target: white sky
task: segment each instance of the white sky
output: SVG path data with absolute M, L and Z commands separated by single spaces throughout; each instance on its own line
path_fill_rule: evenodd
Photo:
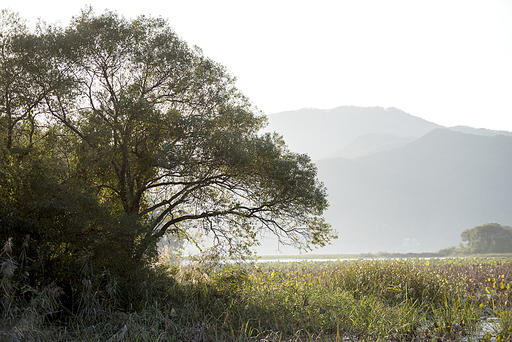
M 63 25 L 89 3 L 100 13 L 105 9 L 115 10 L 129 18 L 142 14 L 167 18 L 177 34 L 190 44 L 200 46 L 206 55 L 226 66 L 238 80 L 238 87 L 266 114 L 309 107 L 328 109 L 344 105 L 393 107 L 445 126 L 465 125 L 473 127 L 512 131 L 512 0 L 312 0 L 308 1 L 268 0 L 249 1 L 239 0 L 164 0 L 127 1 L 116 0 L 56 1 L 0 0 L 0 8 L 11 8 L 33 23 L 39 17 L 50 22 L 61 21 Z

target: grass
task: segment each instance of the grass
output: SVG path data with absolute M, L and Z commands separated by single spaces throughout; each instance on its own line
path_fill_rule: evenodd
M 384 252 L 372 253 L 350 254 L 310 254 L 288 255 L 266 255 L 260 258 L 269 261 L 284 261 L 289 260 L 293 261 L 308 260 L 341 260 L 364 259 L 401 259 L 424 258 L 494 258 L 505 259 L 512 258 L 512 253 L 503 253 L 481 254 L 476 255 L 472 254 L 465 254 L 463 250 L 454 247 L 434 252 L 424 252 L 394 253 Z
M 245 264 L 241 265 L 199 264 L 160 266 L 161 276 L 153 278 L 146 286 L 147 295 L 141 309 L 129 311 L 116 310 L 111 303 L 96 300 L 94 291 L 82 294 L 85 300 L 82 312 L 56 319 L 54 313 L 59 311 L 59 288 L 55 285 L 38 291 L 29 304 L 22 306 L 6 294 L 10 287 L 8 272 L 2 275 L 3 303 L 3 317 L 0 321 L 0 340 L 13 341 L 343 341 L 402 341 L 485 340 L 508 341 L 512 339 L 512 317 L 510 306 L 512 279 L 512 258 L 453 258 L 449 259 L 352 260 L 346 261 Z M 10 270 L 5 260 L 1 268 L 6 272 Z M 490 325 L 489 331 L 481 331 L 484 324 Z

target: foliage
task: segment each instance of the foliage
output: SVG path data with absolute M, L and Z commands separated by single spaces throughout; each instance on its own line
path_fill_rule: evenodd
M 18 260 L 10 279 L 12 291 L 5 298 L 16 298 L 20 307 L 28 305 L 38 292 L 49 286 L 59 287 L 64 307 L 72 313 L 85 312 L 90 304 L 105 301 L 128 310 L 136 309 L 144 301 L 143 288 L 153 272 L 152 266 L 157 256 L 157 243 L 167 236 L 170 241 L 192 239 L 201 234 L 209 236 L 218 250 L 229 255 L 248 255 L 260 232 L 271 231 L 283 242 L 307 249 L 326 244 L 335 235 L 321 215 L 327 206 L 326 190 L 316 177 L 316 167 L 307 156 L 290 152 L 279 135 L 257 133 L 267 123 L 265 118 L 236 87 L 235 80 L 223 66 L 204 56 L 199 48 L 191 48 L 174 33 L 165 20 L 145 17 L 128 20 L 111 11 L 97 16 L 91 8 L 86 8 L 65 28 L 40 22 L 34 32 L 30 32 L 19 15 L 3 9 L 0 18 L 0 242 L 10 245 L 6 260 Z
M 69 320 L 66 329 L 61 329 L 56 325 L 48 325 L 50 315 L 43 314 L 56 308 L 48 306 L 55 296 L 51 287 L 34 295 L 34 304 L 39 313 L 17 312 L 9 329 L 0 329 L 1 338 L 17 337 L 22 340 L 52 341 L 98 340 L 183 341 L 330 341 L 353 340 L 389 341 L 476 340 L 482 338 L 505 340 L 510 337 L 510 304 L 501 300 L 487 300 L 488 278 L 499 280 L 506 285 L 512 282 L 512 271 L 510 259 L 459 259 L 402 260 L 315 262 L 221 265 L 203 267 L 206 263 L 191 263 L 186 266 L 160 266 L 148 279 L 144 303 L 135 311 L 129 312 L 112 309 L 110 302 L 95 302 L 94 287 L 89 293 L 92 303 L 83 314 Z M 364 287 L 354 282 L 341 283 L 344 278 L 357 279 L 364 274 L 367 280 Z M 424 292 L 422 296 L 417 296 L 404 284 L 414 284 Z M 499 290 L 496 295 L 505 297 L 510 294 L 510 290 Z M 480 326 L 489 325 L 491 329 L 482 332 Z M 387 296 L 386 287 L 394 296 Z M 390 274 L 383 276 L 383 269 Z
M 3 138 L 5 147 L 13 154 L 18 147 L 34 147 L 33 134 L 39 134 L 43 145 L 47 132 L 55 132 L 59 138 L 55 140 L 56 157 L 68 165 L 67 177 L 79 179 L 85 187 L 95 188 L 100 202 L 108 206 L 113 216 L 131 215 L 149 229 L 138 234 L 132 242 L 133 254 L 140 259 L 163 236 L 168 233 L 190 236 L 190 229 L 198 228 L 213 236 L 217 246 L 227 246 L 226 251 L 233 254 L 244 254 L 255 242 L 259 230 L 270 230 L 284 241 L 305 248 L 324 245 L 334 235 L 321 216 L 327 205 L 325 189 L 316 179 L 316 169 L 307 156 L 295 154 L 287 150 L 281 138 L 272 134 L 258 135 L 258 131 L 265 124 L 265 120 L 235 86 L 235 80 L 223 66 L 205 57 L 199 49 L 191 49 L 172 31 L 165 20 L 145 17 L 129 20 L 111 12 L 96 16 L 90 8 L 84 11 L 65 29 L 41 24 L 35 34 L 28 33 L 16 15 L 3 11 L 3 28 L 13 34 L 2 36 L 4 70 L 22 70 L 17 74 L 2 78 L 3 94 L 0 118 L 6 128 Z M 31 125 L 29 140 L 14 137 L 23 133 L 25 125 Z
M 12 162 L 13 157 L 6 152 L 1 160 L 0 186 L 0 212 L 1 238 L 9 247 L 9 259 L 18 260 L 11 278 L 13 286 L 9 296 L 18 298 L 18 305 L 29 305 L 34 294 L 49 286 L 58 286 L 62 294 L 61 299 L 69 310 L 78 311 L 81 305 L 78 298 L 85 290 L 87 286 L 98 289 L 97 296 L 98 300 L 110 297 L 105 286 L 110 276 L 118 278 L 118 292 L 123 294 L 118 302 L 121 306 L 129 306 L 134 299 L 130 294 L 136 284 L 132 282 L 136 274 L 142 272 L 144 264 L 131 258 L 130 234 L 140 229 L 137 222 L 126 216 L 112 217 L 107 207 L 98 203 L 94 192 L 87 191 L 69 179 L 66 183 L 59 182 L 63 166 L 55 160 L 40 156 L 25 159 L 17 164 Z
M 484 224 L 464 231 L 461 234 L 462 241 L 465 243 L 464 250 L 470 253 L 512 253 L 512 228 L 495 223 Z
M 135 215 L 150 225 L 151 229 L 140 236 L 133 251 L 140 257 L 167 232 L 189 235 L 190 229 L 199 228 L 213 235 L 217 246 L 226 246 L 229 253 L 246 253 L 248 247 L 255 243 L 257 231 L 267 228 L 284 239 L 306 248 L 311 245 L 323 245 L 331 236 L 330 228 L 320 216 L 327 205 L 324 188 L 316 179 L 316 169 L 307 156 L 294 154 L 286 150 L 280 137 L 268 134 L 259 137 L 257 133 L 264 123 L 264 118 L 256 113 L 247 99 L 236 89 L 233 78 L 224 67 L 203 56 L 200 50 L 189 49 L 176 35 L 163 20 L 141 17 L 134 20 L 126 20 L 113 13 L 96 16 L 90 10 L 82 13 L 67 29 L 62 39 L 72 52 L 64 60 L 73 66 L 73 75 L 76 86 L 70 92 L 47 98 L 47 105 L 53 119 L 75 137 L 80 146 L 77 156 L 78 169 L 101 190 L 101 195 L 116 211 Z M 69 95 L 74 101 L 62 108 L 61 103 L 69 102 Z

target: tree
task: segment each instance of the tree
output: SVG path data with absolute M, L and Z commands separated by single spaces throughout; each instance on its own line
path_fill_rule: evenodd
M 476 227 L 463 231 L 461 234 L 462 241 L 467 244 L 465 248 L 471 253 L 508 253 L 512 252 L 512 228 L 507 226 L 502 226 L 496 223 L 491 223 Z
M 50 35 L 45 36 L 38 34 L 29 33 L 24 21 L 17 14 L 3 9 L 0 13 L 0 138 L 4 146 L 11 152 L 15 152 L 18 158 L 23 157 L 25 153 L 29 153 L 31 147 L 34 143 L 34 139 L 40 123 L 35 116 L 41 113 L 37 111 L 44 99 L 51 93 L 64 86 L 60 74 L 54 72 L 57 67 L 55 63 L 56 59 L 50 52 L 52 45 L 48 39 Z
M 20 42 L 19 37 L 28 35 L 28 31 L 22 19 L 17 14 L 3 9 L 0 13 L 0 124 L 2 140 L 7 149 L 12 149 L 15 142 L 22 123 L 30 114 L 32 101 L 25 90 L 29 87 L 29 78 L 23 63 L 23 51 L 20 47 Z
M 137 223 L 118 231 L 123 234 L 123 246 L 115 247 L 125 250 L 128 258 L 138 261 L 150 255 L 159 240 L 166 234 L 190 235 L 191 229 L 199 229 L 212 236 L 217 246 L 232 254 L 247 253 L 262 230 L 269 230 L 278 236 L 282 243 L 290 243 L 306 249 L 326 244 L 335 235 L 322 216 L 327 204 L 325 187 L 316 179 L 316 167 L 307 156 L 290 152 L 277 134 L 260 135 L 258 131 L 265 125 L 265 118 L 235 86 L 235 80 L 223 66 L 205 57 L 198 48 L 190 49 L 169 27 L 165 20 L 145 17 L 128 20 L 110 11 L 98 16 L 87 8 L 65 30 L 42 26 L 38 36 L 24 35 L 38 43 L 39 49 L 24 48 L 24 52 L 34 66 L 28 74 L 38 85 L 36 90 L 28 89 L 32 98 L 37 99 L 33 106 L 16 105 L 18 109 L 31 107 L 29 113 L 46 114 L 44 134 L 53 130 L 57 147 L 53 156 L 64 161 L 68 173 L 59 182 L 73 182 L 94 189 L 97 200 L 120 222 L 122 217 Z

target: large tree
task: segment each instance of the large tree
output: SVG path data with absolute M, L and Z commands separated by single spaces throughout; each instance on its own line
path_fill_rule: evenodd
M 140 259 L 166 234 L 179 234 L 190 236 L 191 229 L 197 228 L 213 237 L 214 243 L 231 253 L 244 253 L 257 242 L 258 233 L 268 230 L 277 235 L 283 243 L 290 243 L 306 249 L 323 245 L 333 237 L 332 229 L 321 217 L 327 206 L 325 187 L 316 179 L 316 168 L 308 156 L 289 152 L 280 136 L 257 133 L 266 123 L 265 118 L 235 86 L 235 80 L 223 66 L 205 57 L 197 47 L 192 49 L 173 32 L 165 20 L 145 17 L 129 20 L 112 12 L 96 15 L 89 8 L 75 18 L 65 30 L 44 26 L 38 38 L 47 54 L 35 60 L 44 61 L 45 81 L 41 86 L 44 107 L 38 107 L 39 111 L 47 114 L 44 123 L 54 125 L 52 129 L 59 132 L 60 143 L 67 145 L 60 158 L 66 158 L 71 177 L 97 189 L 98 200 L 110 210 L 111 215 L 129 217 L 138 222 L 137 229 L 123 231 L 130 242 L 126 248 L 134 258 Z M 69 146 L 74 146 L 71 156 Z

